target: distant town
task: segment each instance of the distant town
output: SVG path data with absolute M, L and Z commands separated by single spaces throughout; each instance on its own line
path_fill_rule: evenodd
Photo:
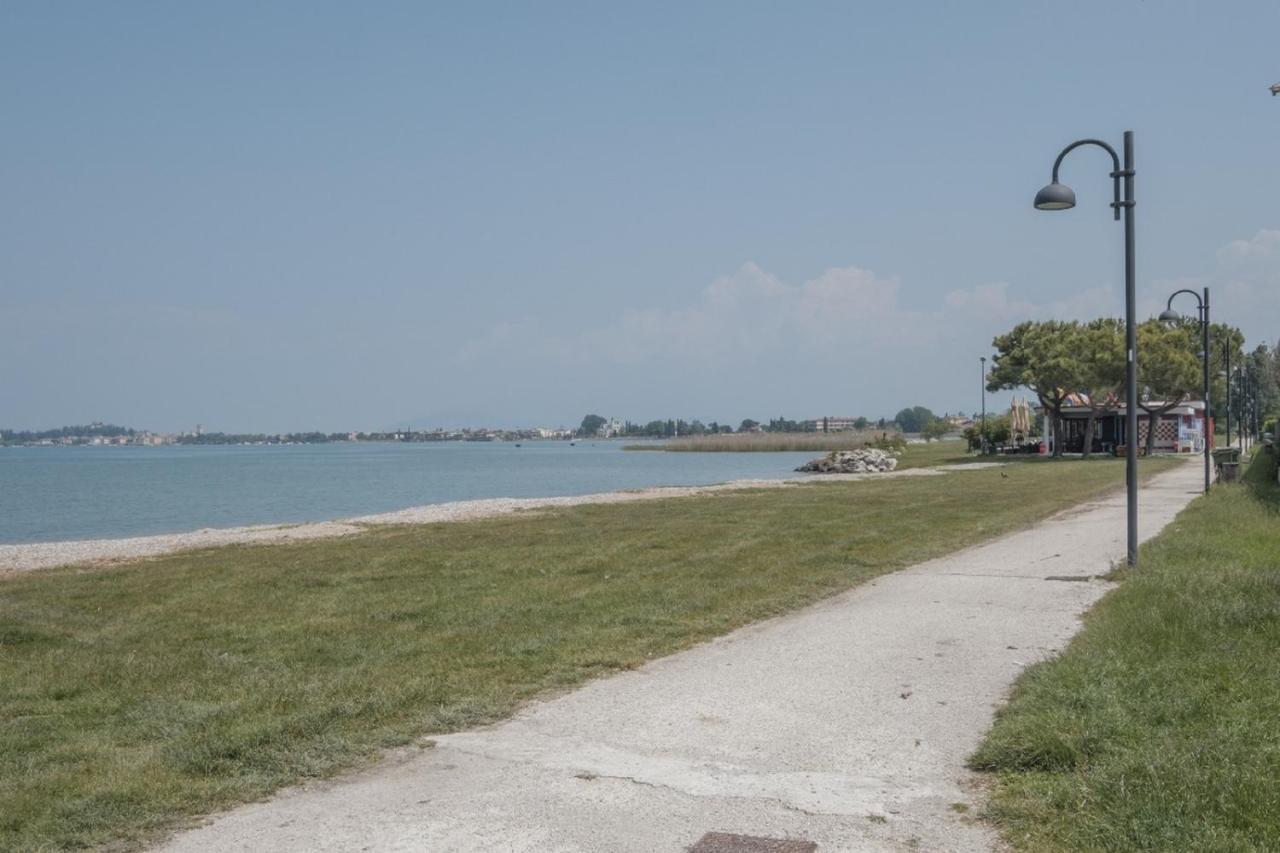
M 781 417 L 765 421 L 744 418 L 738 425 L 682 419 L 653 420 L 643 423 L 608 418 L 594 414 L 586 415 L 577 427 L 539 427 L 512 429 L 477 427 L 423 430 L 410 428 L 370 432 L 326 432 L 315 431 L 273 434 L 206 431 L 198 424 L 189 432 L 171 433 L 148 431 L 100 422 L 41 430 L 0 430 L 0 447 L 221 445 L 287 445 L 341 442 L 476 442 L 634 438 L 665 439 L 685 436 L 746 433 L 838 432 L 869 429 L 888 429 L 919 433 L 932 423 L 957 431 L 973 425 L 975 419 L 961 413 L 938 415 L 921 406 L 901 410 L 894 418 L 869 419 L 865 417 L 827 416 L 798 420 Z

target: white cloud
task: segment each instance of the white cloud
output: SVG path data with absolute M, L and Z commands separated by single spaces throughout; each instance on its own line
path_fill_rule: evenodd
M 732 274 L 716 278 L 692 304 L 674 308 L 629 309 L 617 320 L 582 335 L 566 349 L 586 352 L 628 364 L 666 357 L 716 363 L 749 359 L 785 351 L 819 351 L 848 346 L 851 339 L 867 343 L 883 343 L 900 334 L 899 325 L 914 318 L 898 305 L 899 281 L 858 267 L 833 268 L 802 284 L 789 284 L 749 261 Z
M 565 363 L 604 362 L 631 366 L 668 360 L 710 366 L 775 359 L 861 356 L 881 360 L 893 355 L 895 363 L 909 366 L 922 358 L 950 359 L 956 349 L 981 353 L 995 334 L 1024 319 L 1057 317 L 1085 319 L 1118 311 L 1119 295 L 1105 288 L 1084 289 L 1041 304 L 1018 296 L 1007 282 L 986 283 L 949 292 L 937 303 L 920 308 L 903 305 L 901 280 L 856 266 L 830 268 L 812 279 L 791 285 L 750 261 L 731 274 L 716 278 L 690 304 L 673 307 L 628 308 L 618 318 L 578 334 L 552 334 L 536 318 L 499 322 L 465 348 L 460 357 L 468 362 L 488 353 L 505 357 L 514 352 Z
M 1280 230 L 1260 229 L 1252 238 L 1233 240 L 1216 251 L 1216 264 L 1208 274 L 1155 281 L 1144 293 L 1144 305 L 1152 312 L 1162 309 L 1169 294 L 1183 288 L 1199 291 L 1206 286 L 1210 288 L 1211 313 L 1214 320 L 1238 326 L 1245 334 L 1250 345 L 1258 343 L 1274 343 L 1280 335 Z
M 459 353 L 469 369 L 485 369 L 495 388 L 503 387 L 513 362 L 552 370 L 580 405 L 613 407 L 609 411 L 643 417 L 671 411 L 714 417 L 760 415 L 757 406 L 771 406 L 782 412 L 890 414 L 902 405 L 925 404 L 939 410 L 977 408 L 978 356 L 988 353 L 992 337 L 1027 319 L 1082 319 L 1123 314 L 1121 287 L 1087 287 L 1037 298 L 1008 282 L 986 282 L 945 292 L 857 266 L 833 267 L 807 280 L 792 283 L 750 261 L 729 274 L 718 277 L 684 304 L 631 307 L 582 331 L 553 328 L 536 316 L 496 323 Z M 1251 240 L 1234 241 L 1218 252 L 1216 269 L 1210 276 L 1149 283 L 1140 293 L 1140 316 L 1158 313 L 1169 293 L 1181 287 L 1213 286 L 1215 318 L 1241 325 L 1252 340 L 1267 340 L 1280 332 L 1280 231 L 1261 231 Z
M 1249 258 L 1268 257 L 1275 255 L 1280 255 L 1280 230 L 1260 229 L 1253 238 L 1246 240 L 1235 240 L 1218 250 L 1217 255 L 1220 264 L 1229 265 Z
M 1041 303 L 1011 297 L 1009 283 L 998 282 L 977 285 L 970 290 L 955 290 L 947 294 L 944 301 L 949 309 L 997 318 L 1007 326 L 1028 319 L 1087 319 L 1117 313 L 1117 294 L 1110 288 L 1090 288 L 1070 294 L 1067 298 Z

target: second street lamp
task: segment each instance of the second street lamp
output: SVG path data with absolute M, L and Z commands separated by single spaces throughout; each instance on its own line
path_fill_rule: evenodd
M 1138 404 L 1136 348 L 1136 276 L 1134 218 L 1134 171 L 1133 131 L 1125 131 L 1123 139 L 1124 164 L 1122 169 L 1120 158 L 1110 145 L 1098 139 L 1080 139 L 1064 148 L 1055 161 L 1052 170 L 1052 182 L 1037 193 L 1033 206 L 1040 210 L 1064 210 L 1075 206 L 1075 192 L 1059 182 L 1059 168 L 1065 156 L 1077 147 L 1088 145 L 1100 147 L 1110 154 L 1114 167 L 1110 175 L 1113 180 L 1113 208 L 1115 219 L 1120 220 L 1123 211 L 1125 228 L 1126 390 L 1126 446 L 1127 540 L 1127 563 L 1136 568 L 1138 543 L 1137 528 L 1137 410 Z
M 1229 449 L 1231 442 L 1231 407 L 1232 403 L 1231 394 L 1231 369 L 1230 356 L 1231 340 L 1224 340 L 1223 344 L 1224 362 L 1224 369 L 1221 375 L 1225 377 L 1226 405 L 1225 410 L 1226 424 L 1226 445 Z
M 1175 325 L 1182 320 L 1182 315 L 1172 310 L 1172 300 L 1181 294 L 1189 294 L 1196 297 L 1198 302 L 1198 313 L 1202 336 L 1202 351 L 1204 422 L 1204 491 L 1209 492 L 1211 481 L 1211 456 L 1210 401 L 1209 294 L 1209 287 L 1204 287 L 1203 298 L 1193 290 L 1183 289 L 1176 291 L 1168 297 L 1166 310 L 1161 313 L 1159 319 L 1163 322 Z
M 986 356 L 980 356 L 981 370 L 981 400 L 980 453 L 985 456 L 987 444 L 986 436 L 985 397 L 986 376 L 985 369 Z

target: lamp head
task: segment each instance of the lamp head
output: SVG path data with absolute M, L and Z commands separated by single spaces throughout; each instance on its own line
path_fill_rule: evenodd
M 1035 196 L 1034 207 L 1039 210 L 1061 210 L 1073 208 L 1076 203 L 1074 191 L 1069 187 L 1056 181 L 1041 189 Z
M 1177 325 L 1182 319 L 1181 315 L 1169 308 L 1167 308 L 1159 314 L 1159 318 L 1160 322 L 1170 325 Z

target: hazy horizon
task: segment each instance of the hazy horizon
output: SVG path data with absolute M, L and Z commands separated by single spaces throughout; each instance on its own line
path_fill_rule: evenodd
M 1068 16 L 1058 6 L 1007 1 L 964 7 L 656 3 L 631 9 L 559 4 L 500 9 L 295 3 L 194 6 L 7 3 L 0 11 L 0 175 L 6 202 L 0 211 L 0 426 L 36 429 L 97 420 L 159 431 L 261 432 L 375 430 L 396 426 L 574 426 L 587 412 L 636 421 L 675 416 L 727 422 L 839 415 L 888 416 L 912 404 L 968 413 L 979 408 L 979 362 L 994 335 L 1024 319 L 1122 314 L 1122 230 L 1110 217 L 1109 163 L 1101 152 L 1080 150 L 1062 168 L 1080 207 L 1058 215 L 1035 212 L 1030 203 L 1064 144 L 1091 135 L 1118 144 L 1124 129 L 1136 131 L 1140 315 L 1152 316 L 1175 288 L 1212 286 L 1214 320 L 1240 326 L 1251 346 L 1280 338 L 1280 214 L 1275 209 L 1280 101 L 1266 91 L 1280 76 L 1274 43 L 1280 8 L 1270 3 L 1075 4 Z M 988 395 L 988 411 L 1006 408 L 1010 394 Z

